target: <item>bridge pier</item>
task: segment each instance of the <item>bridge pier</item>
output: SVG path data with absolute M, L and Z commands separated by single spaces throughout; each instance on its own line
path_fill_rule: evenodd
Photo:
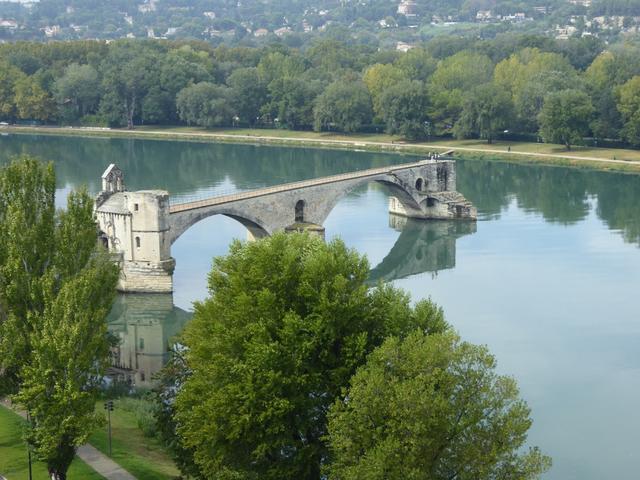
M 101 237 L 111 252 L 116 255 L 122 267 L 118 289 L 127 292 L 150 292 L 167 293 L 173 290 L 172 276 L 176 261 L 171 257 L 170 246 L 192 225 L 212 215 L 224 215 L 239 221 L 248 229 L 248 239 L 262 238 L 278 231 L 294 231 L 305 230 L 324 237 L 324 222 L 341 198 L 350 191 L 369 182 L 377 182 L 386 185 L 392 191 L 388 210 L 393 214 L 420 219 L 460 219 L 475 220 L 477 213 L 475 207 L 456 191 L 455 161 L 438 159 L 395 165 L 287 184 L 170 206 L 168 192 L 160 190 L 129 192 L 125 190 L 123 174 L 117 166 L 111 164 L 103 175 L 102 190 L 96 200 L 96 215 Z

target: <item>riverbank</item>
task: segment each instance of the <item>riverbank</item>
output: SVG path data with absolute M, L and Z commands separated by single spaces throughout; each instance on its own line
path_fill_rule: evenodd
M 407 142 L 398 137 L 382 134 L 368 134 L 348 135 L 323 132 L 294 131 L 274 129 L 220 129 L 208 130 L 196 127 L 138 127 L 134 130 L 70 127 L 26 127 L 13 126 L 0 129 L 0 133 L 91 136 L 92 137 L 123 137 L 147 139 L 166 139 L 201 142 L 267 144 L 286 146 L 393 152 L 422 155 L 432 152 L 443 152 L 453 149 L 458 156 L 470 159 L 497 160 L 520 163 L 533 163 L 636 173 L 640 173 L 640 150 L 585 147 L 576 146 L 570 152 L 560 145 L 525 142 L 500 141 L 490 145 L 485 142 L 477 140 L 457 140 L 449 139 L 424 142 Z

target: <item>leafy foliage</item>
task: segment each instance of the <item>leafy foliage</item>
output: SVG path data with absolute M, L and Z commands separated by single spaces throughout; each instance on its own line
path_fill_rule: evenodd
M 625 123 L 623 134 L 628 142 L 636 146 L 640 146 L 640 76 L 635 76 L 624 84 L 617 90 L 618 96 L 618 102 L 617 106 Z
M 233 243 L 227 257 L 216 258 L 209 279 L 210 299 L 196 304 L 194 317 L 184 333 L 186 367 L 189 373 L 180 387 L 175 404 L 175 419 L 182 448 L 192 452 L 196 468 L 204 478 L 280 479 L 284 478 L 319 479 L 321 464 L 326 461 L 326 413 L 368 354 L 389 335 L 403 336 L 417 328 L 431 333 L 446 330 L 441 310 L 426 300 L 411 308 L 407 295 L 387 285 L 369 290 L 365 284 L 368 273 L 368 262 L 338 240 L 325 244 L 320 238 L 299 234 L 277 234 L 270 238 L 248 244 Z
M 561 42 L 535 35 L 504 33 L 489 39 L 447 36 L 430 39 L 405 53 L 354 40 L 350 30 L 337 28 L 328 36 L 315 39 L 302 48 L 288 46 L 287 42 L 273 42 L 261 47 L 212 47 L 204 43 L 179 41 L 119 40 L 107 44 L 95 42 L 0 44 L 0 121 L 79 124 L 134 128 L 137 124 L 185 124 L 203 126 L 240 126 L 327 130 L 346 132 L 385 130 L 414 141 L 429 135 L 490 138 L 503 126 L 515 135 L 541 136 L 540 114 L 549 95 L 569 89 L 587 94 L 594 109 L 587 128 L 574 128 L 573 144 L 584 136 L 633 142 L 633 118 L 619 110 L 619 88 L 640 72 L 640 48 L 633 42 L 610 45 L 604 53 L 602 41 L 576 38 Z M 489 83 L 505 91 L 509 98 L 499 95 L 499 110 L 511 113 L 489 129 L 480 130 L 470 111 L 476 110 L 469 93 Z M 542 137 L 552 139 L 548 131 Z
M 506 92 L 492 83 L 476 87 L 466 97 L 463 104 L 463 109 L 460 118 L 454 127 L 455 134 L 460 138 L 466 138 L 472 136 L 477 136 L 486 140 L 490 144 L 497 135 L 509 126 L 512 120 L 512 105 Z
M 579 142 L 588 131 L 591 117 L 593 113 L 593 107 L 587 93 L 570 89 L 552 93 L 546 97 L 543 108 L 539 116 L 539 120 L 541 128 L 540 133 L 547 142 L 562 143 L 570 150 L 572 144 Z
M 67 210 L 56 214 L 54 205 L 55 177 L 52 164 L 45 165 L 30 157 L 22 157 L 0 170 L 0 376 L 2 393 L 14 393 L 16 401 L 32 415 L 26 437 L 39 459 L 46 461 L 52 478 L 64 479 L 77 447 L 83 443 L 98 421 L 94 411 L 96 393 L 109 357 L 109 345 L 105 318 L 111 308 L 119 270 L 98 246 L 93 211 L 93 202 L 85 190 L 69 194 Z
M 379 480 L 392 478 L 423 479 L 534 479 L 550 467 L 550 459 L 535 448 L 525 452 L 521 451 L 531 422 L 527 405 L 519 398 L 515 380 L 495 374 L 496 361 L 485 348 L 463 342 L 451 331 L 429 335 L 417 330 L 405 339 L 390 338 L 370 355 L 365 366 L 359 369 L 352 379 L 347 394 L 332 405 L 329 414 L 329 441 L 332 458 L 327 470 L 330 479 L 352 480 L 363 479 Z
M 365 85 L 360 82 L 351 82 L 344 80 L 338 80 L 327 87 L 325 91 L 317 98 L 314 109 L 314 129 L 317 131 L 333 129 L 346 132 L 356 132 L 372 118 L 372 109 L 371 98 Z

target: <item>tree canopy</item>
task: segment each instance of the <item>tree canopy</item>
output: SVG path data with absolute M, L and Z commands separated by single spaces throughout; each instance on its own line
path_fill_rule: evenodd
M 549 142 L 564 144 L 568 150 L 577 142 L 579 142 L 588 131 L 590 122 L 594 109 L 587 94 L 579 90 L 570 89 L 552 93 L 546 97 L 543 108 L 539 115 L 540 131 L 543 138 Z
M 326 244 L 319 238 L 301 234 L 277 234 L 270 238 L 248 244 L 234 243 L 226 257 L 216 258 L 209 279 L 210 298 L 195 305 L 194 319 L 187 325 L 182 340 L 186 348 L 185 359 L 189 374 L 181 385 L 175 404 L 177 431 L 183 448 L 193 452 L 194 460 L 203 478 L 321 479 L 320 467 L 327 460 L 326 435 L 326 413 L 368 354 L 389 335 L 402 337 L 417 328 L 429 332 L 443 331 L 446 327 L 441 310 L 427 300 L 411 307 L 408 295 L 387 285 L 369 289 L 365 283 L 370 268 L 366 260 L 337 240 Z
M 531 421 L 528 408 L 518 395 L 518 389 L 513 379 L 495 374 L 496 361 L 485 348 L 464 342 L 452 331 L 428 335 L 418 330 L 404 339 L 390 338 L 370 355 L 366 364 L 353 376 L 346 394 L 332 405 L 329 414 L 329 440 L 331 460 L 326 470 L 329 479 L 354 480 L 362 479 L 381 480 L 389 479 L 438 480 L 457 478 L 462 480 L 519 479 L 523 480 L 536 478 L 550 467 L 551 460 L 534 447 L 527 452 L 522 450 Z
M 32 415 L 25 437 L 38 458 L 46 462 L 52 479 L 63 480 L 76 451 L 100 421 L 94 410 L 98 386 L 102 380 L 109 356 L 106 318 L 114 297 L 119 270 L 98 244 L 92 199 L 86 191 L 72 192 L 68 197 L 67 210 L 55 212 L 55 176 L 52 164 L 43 164 L 33 158 L 23 157 L 0 169 L 0 394 L 14 394 L 15 401 Z
M 604 53 L 602 41 L 575 38 L 564 42 L 533 35 L 509 33 L 478 39 L 443 36 L 425 41 L 405 52 L 354 42 L 349 30 L 338 28 L 330 36 L 316 39 L 301 49 L 280 41 L 259 47 L 221 45 L 216 48 L 197 42 L 133 40 L 41 44 L 21 43 L 0 45 L 0 121 L 123 127 L 131 128 L 143 124 L 188 124 L 207 128 L 235 126 L 325 130 L 344 132 L 383 132 L 413 140 L 426 136 L 488 137 L 471 123 L 469 112 L 475 108 L 469 93 L 494 86 L 507 94 L 499 96 L 500 110 L 509 110 L 507 136 L 545 138 L 554 141 L 549 131 L 541 132 L 540 114 L 548 96 L 568 89 L 587 94 L 594 110 L 586 127 L 576 130 L 573 142 L 592 137 L 634 144 L 632 116 L 621 112 L 619 88 L 640 73 L 639 48 L 634 42 L 611 44 Z M 398 86 L 409 88 L 405 93 Z

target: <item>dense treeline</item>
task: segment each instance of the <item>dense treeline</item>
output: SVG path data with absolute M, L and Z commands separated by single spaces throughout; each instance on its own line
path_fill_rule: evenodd
M 449 134 L 461 138 L 482 138 L 490 142 L 503 133 L 533 135 L 569 147 L 587 137 L 598 139 L 618 139 L 640 146 L 640 45 L 630 42 L 606 48 L 596 39 L 587 38 L 558 42 L 542 37 L 504 35 L 484 42 L 452 37 L 436 39 L 406 53 L 385 51 L 326 38 L 300 50 L 276 44 L 263 48 L 213 47 L 196 42 L 122 41 L 113 42 L 21 43 L 0 45 L 0 119 L 7 122 L 36 121 L 47 123 L 98 125 L 132 128 L 140 124 L 187 124 L 207 127 L 241 125 L 354 132 L 383 130 L 412 140 Z

